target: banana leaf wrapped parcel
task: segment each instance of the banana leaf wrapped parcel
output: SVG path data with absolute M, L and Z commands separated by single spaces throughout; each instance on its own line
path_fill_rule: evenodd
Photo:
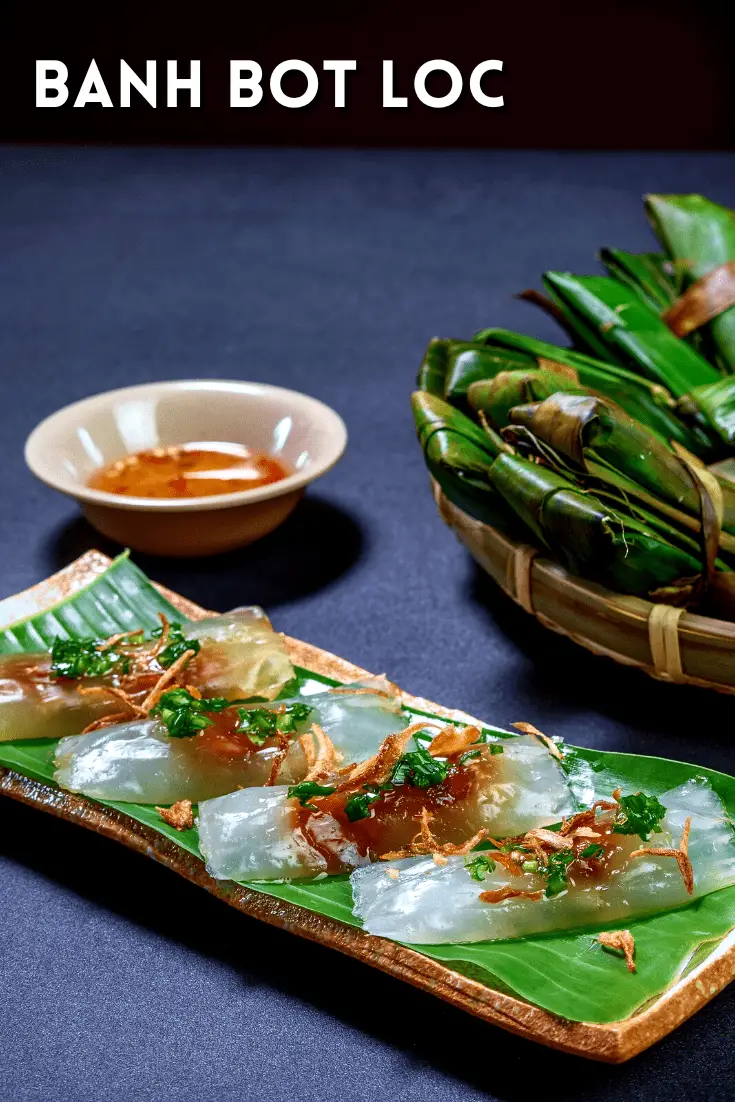
M 735 372 L 735 212 L 698 195 L 649 195 L 646 199 L 646 211 L 654 230 L 669 258 L 669 262 L 679 274 L 683 287 L 692 289 L 682 300 L 682 309 L 677 311 L 677 330 L 683 335 L 703 329 L 708 337 L 713 359 L 722 370 L 728 373 Z
M 646 209 L 661 246 L 660 251 L 634 251 L 606 246 L 599 255 L 608 274 L 584 276 L 548 270 L 542 280 L 550 299 L 533 290 L 518 296 L 545 308 L 572 338 L 571 348 L 496 327 L 479 329 L 470 340 L 432 339 L 425 352 L 412 402 L 417 430 L 431 475 L 453 503 L 510 538 L 537 546 L 571 572 L 617 590 L 731 619 L 735 614 L 735 214 L 700 196 L 647 196 Z
M 478 428 L 465 415 L 434 395 L 418 391 L 412 401 L 417 430 L 432 474 L 444 489 L 443 475 L 471 483 L 477 496 L 475 510 L 467 510 L 482 521 L 487 514 L 482 501 L 483 492 L 496 517 L 495 526 L 512 536 L 522 527 L 526 538 L 543 548 L 573 573 L 589 577 L 615 589 L 645 596 L 657 593 L 688 599 L 702 571 L 698 540 L 640 508 L 632 509 L 622 499 L 613 506 L 582 487 L 561 472 L 522 457 L 491 432 L 481 447 L 472 439 Z

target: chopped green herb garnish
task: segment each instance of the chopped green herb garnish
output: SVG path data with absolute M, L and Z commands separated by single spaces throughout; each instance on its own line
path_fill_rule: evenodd
M 482 743 L 490 747 L 490 753 L 503 753 L 503 748 L 499 742 L 495 741 L 498 737 L 496 733 L 486 729 L 483 729 L 477 739 L 475 744 L 479 744 Z
M 537 859 L 530 859 L 523 862 L 521 867 L 523 871 L 529 873 L 533 873 L 538 872 L 539 867 Z
M 167 644 L 156 657 L 157 663 L 166 670 L 179 658 L 189 650 L 193 651 L 195 655 L 199 653 L 201 646 L 199 641 L 195 639 L 186 639 L 181 630 L 181 623 L 170 623 L 168 631 Z M 151 632 L 151 639 L 161 638 L 164 629 L 162 625 Z
M 426 788 L 443 782 L 446 778 L 449 768 L 448 764 L 433 757 L 427 750 L 422 748 L 418 750 L 405 753 L 400 757 L 393 770 L 390 780 L 393 785 L 400 785 L 408 783 L 415 787 Z
M 349 820 L 354 822 L 369 817 L 372 807 L 381 797 L 386 792 L 394 790 L 394 785 L 389 782 L 381 785 L 370 783 L 363 785 L 364 792 L 351 794 L 345 802 L 344 810 Z
M 600 856 L 604 853 L 604 847 L 595 843 L 591 843 L 580 852 L 579 856 L 582 858 L 596 858 Z
M 224 698 L 196 699 L 187 689 L 177 688 L 163 693 L 157 704 L 151 710 L 150 715 L 159 718 L 167 728 L 170 736 L 176 738 L 192 737 L 213 724 L 213 720 L 205 713 L 224 710 L 219 705 L 224 699 L 224 707 L 231 703 Z
M 131 668 L 131 657 L 112 647 L 105 648 L 104 643 L 93 639 L 75 640 L 55 639 L 51 651 L 51 672 L 54 676 L 71 679 L 101 677 L 114 672 L 128 674 Z M 167 644 L 155 658 L 162 668 L 167 669 L 188 650 L 199 652 L 200 644 L 198 640 L 184 638 L 180 623 L 169 625 Z M 142 630 L 128 638 L 128 645 L 142 646 L 146 641 Z M 161 638 L 164 630 L 162 626 L 151 631 L 150 640 Z
M 554 853 L 548 856 L 546 867 L 542 870 L 546 878 L 547 883 L 545 895 L 548 899 L 566 890 L 568 882 L 568 866 L 576 859 L 573 851 Z
M 298 799 L 302 807 L 308 808 L 312 810 L 318 810 L 316 806 L 308 801 L 317 796 L 327 796 L 333 794 L 336 789 L 332 786 L 324 786 L 312 781 L 304 781 L 296 785 L 289 787 L 287 793 L 288 798 L 294 798 Z
M 666 813 L 666 809 L 655 796 L 648 796 L 640 792 L 633 795 L 621 797 L 618 801 L 619 808 L 614 820 L 613 829 L 614 833 L 638 835 L 643 841 L 647 840 L 650 833 L 661 833 L 662 829 L 659 825 Z
M 459 765 L 463 765 L 468 761 L 473 760 L 480 756 L 483 750 L 480 749 L 468 751 L 461 755 L 459 759 Z
M 56 638 L 53 643 L 51 651 L 51 673 L 56 677 L 75 679 L 86 677 L 101 677 L 111 672 L 120 661 L 122 656 L 112 648 L 100 651 L 97 641 L 91 639 L 83 640 L 64 640 Z
M 364 792 L 351 794 L 347 799 L 344 806 L 344 810 L 347 817 L 352 823 L 369 817 L 372 804 L 379 798 L 378 794 Z
M 238 730 L 244 731 L 253 744 L 263 745 L 268 738 L 279 733 L 290 734 L 304 721 L 311 711 L 310 706 L 299 703 L 286 706 L 282 711 L 271 709 L 238 707 L 246 702 L 238 699 L 234 700 L 223 697 L 196 698 L 185 688 L 176 688 L 163 693 L 157 705 L 151 710 L 150 714 L 161 719 L 172 737 L 190 737 L 213 724 L 210 714 L 221 712 L 229 708 L 237 707 L 238 717 Z
M 488 874 L 494 871 L 495 863 L 491 858 L 482 853 L 470 861 L 465 863 L 465 867 L 469 872 L 472 879 L 479 882 L 483 881 Z
M 512 840 L 502 844 L 500 848 L 502 852 L 506 853 L 517 852 L 522 854 L 530 852 L 529 849 L 516 841 Z
M 281 711 L 271 708 L 238 708 L 239 719 L 238 730 L 244 732 L 255 745 L 263 746 L 267 739 L 277 734 L 291 734 L 302 726 L 312 711 L 312 707 L 308 704 L 294 703 L 282 707 Z

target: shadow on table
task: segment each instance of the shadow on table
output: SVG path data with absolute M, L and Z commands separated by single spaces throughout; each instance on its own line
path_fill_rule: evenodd
M 658 754 L 671 758 L 687 753 L 692 744 L 701 745 L 705 731 L 707 745 L 721 758 L 725 752 L 727 762 L 731 762 L 733 700 L 729 695 L 689 686 L 670 685 L 654 679 L 637 669 L 594 654 L 569 639 L 546 628 L 512 601 L 474 562 L 469 587 L 469 599 L 482 608 L 492 623 L 522 654 L 525 661 L 524 675 L 513 687 L 514 707 L 526 707 L 531 714 L 561 717 L 573 725 L 594 725 L 596 713 L 600 713 L 631 731 L 632 745 L 616 744 L 615 749 Z M 647 745 L 642 749 L 636 732 L 644 733 Z
M 245 548 L 205 558 L 166 558 L 134 553 L 134 560 L 149 576 L 206 608 L 225 611 L 236 606 L 257 602 L 268 610 L 327 587 L 351 569 L 367 552 L 366 534 L 356 518 L 319 496 L 311 495 L 302 500 L 286 522 L 271 534 Z M 113 556 L 119 553 L 120 547 L 101 536 L 83 518 L 78 518 L 57 532 L 51 539 L 46 552 L 51 570 L 57 570 L 92 547 Z
M 345 1023 L 472 1087 L 507 1102 L 525 1102 L 530 1097 L 542 1097 L 549 1102 L 577 1102 L 625 1097 L 670 1098 L 659 1091 L 662 1062 L 669 1078 L 677 1059 L 677 1096 L 684 1097 L 687 1082 L 715 1081 L 718 1059 L 730 1061 L 729 1045 L 715 1045 L 723 996 L 651 1052 L 622 1067 L 598 1065 L 543 1048 L 501 1032 L 447 1004 L 347 957 L 336 960 L 332 951 L 242 915 L 162 867 L 73 825 L 44 815 L 5 798 L 0 801 L 0 848 L 6 858 L 27 867 L 64 888 L 206 958 L 221 960 L 250 987 L 273 988 Z M 729 1072 L 724 1062 L 720 1073 Z

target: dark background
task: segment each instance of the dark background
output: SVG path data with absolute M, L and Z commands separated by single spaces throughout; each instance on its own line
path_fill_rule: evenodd
M 36 482 L 22 463 L 23 440 L 38 420 L 70 401 L 125 383 L 196 376 L 261 380 L 303 390 L 331 404 L 346 420 L 350 439 L 343 461 L 313 487 L 284 527 L 245 551 L 196 562 L 135 558 L 151 575 L 208 607 L 224 609 L 258 600 L 279 628 L 391 677 L 408 690 L 505 726 L 521 718 L 576 744 L 670 757 L 733 772 L 733 699 L 654 682 L 546 631 L 488 582 L 437 515 L 408 405 L 424 343 L 434 334 L 462 337 L 495 323 L 557 340 L 554 322 L 510 296 L 550 265 L 580 272 L 595 270 L 594 251 L 605 242 L 640 251 L 651 244 L 639 196 L 649 190 L 701 191 L 735 206 L 735 157 L 731 154 L 578 154 L 458 151 L 28 149 L 0 149 L 0 415 L 0 593 L 9 594 L 38 581 L 92 545 L 107 547 L 81 519 L 74 503 Z M 365 1102 L 394 1097 L 402 1102 L 526 1102 L 732 1101 L 735 987 L 653 1049 L 622 1068 L 597 1067 L 520 1041 L 344 957 L 243 917 L 150 861 L 70 825 L 0 798 L 0 1098 L 5 1102 L 221 1102 L 266 1098 L 276 1102 Z
M 407 405 L 416 367 L 430 335 L 463 336 L 495 323 L 557 340 L 553 323 L 510 297 L 549 267 L 593 271 L 598 246 L 651 247 L 639 198 L 644 191 L 700 191 L 735 206 L 735 159 L 731 153 L 493 153 L 511 147 L 587 150 L 728 150 L 735 135 L 732 53 L 735 7 L 729 0 L 524 3 L 341 3 L 63 4 L 10 1 L 3 5 L 0 46 L 0 141 L 12 143 L 0 155 L 0 594 L 29 586 L 93 545 L 114 553 L 81 519 L 74 504 L 34 482 L 21 460 L 24 439 L 37 421 L 63 404 L 115 385 L 178 377 L 246 378 L 296 387 L 331 403 L 348 422 L 348 452 L 279 531 L 251 548 L 203 562 L 136 559 L 153 576 L 210 608 L 262 602 L 279 628 L 393 678 L 408 690 L 504 725 L 523 718 L 581 745 L 668 756 L 732 772 L 732 698 L 654 683 L 547 632 L 490 585 L 437 517 Z M 519 1041 L 355 962 L 239 915 L 146 859 L 69 825 L 0 799 L 0 1099 L 4 1102 L 160 1102 L 370 1100 L 393 1096 L 409 1102 L 520 1102 L 539 1095 L 551 1102 L 731 1102 L 735 997 L 732 987 L 653 1050 L 620 1068 L 592 1065 Z M 357 58 L 344 111 L 332 107 L 332 84 L 306 109 L 228 107 L 228 61 L 251 57 L 268 73 L 279 61 Z M 147 59 L 202 60 L 203 108 L 72 108 L 73 97 L 93 56 L 115 100 L 120 57 L 142 73 Z M 423 61 L 444 57 L 468 72 L 487 57 L 505 60 L 505 72 L 486 81 L 508 106 L 483 109 L 466 94 L 453 108 L 381 108 L 381 62 L 395 60 L 398 93 L 411 95 L 413 73 Z M 34 64 L 39 57 L 69 65 L 71 98 L 63 109 L 35 109 Z M 151 149 L 159 145 L 343 146 L 351 149 Z M 79 144 L 134 144 L 130 149 L 80 149 Z M 368 146 L 456 148 L 375 151 Z
M 732 77 L 735 6 L 731 0 L 630 0 L 541 2 L 376 0 L 256 3 L 215 0 L 196 5 L 132 1 L 110 5 L 97 2 L 56 3 L 7 0 L 3 7 L 0 52 L 0 141 L 192 143 L 221 144 L 614 149 L 711 149 L 732 147 L 735 130 L 735 83 Z M 297 110 L 275 105 L 268 92 L 256 108 L 229 108 L 229 59 L 259 60 L 266 80 L 277 62 L 299 57 L 320 71 L 325 58 L 357 59 L 359 71 L 348 75 L 347 108 L 334 109 L 332 75 L 313 104 Z M 91 59 L 95 58 L 116 104 L 120 57 L 144 75 L 146 58 L 158 60 L 161 105 L 166 59 L 178 59 L 187 73 L 190 58 L 202 60 L 203 107 L 151 108 L 134 92 L 131 109 L 71 106 Z M 426 108 L 413 97 L 413 76 L 420 63 L 439 57 L 457 63 L 465 78 L 465 92 L 456 105 L 443 109 Z M 70 98 L 62 108 L 35 108 L 35 59 L 62 59 L 70 69 Z M 489 57 L 504 60 L 504 72 L 486 77 L 487 94 L 505 94 L 506 107 L 489 109 L 476 104 L 466 87 L 472 67 Z M 381 61 L 395 60 L 397 93 L 410 96 L 408 109 L 382 108 Z M 290 96 L 304 91 L 303 77 L 292 75 L 283 85 Z M 438 96 L 448 89 L 448 77 L 436 75 L 428 90 Z

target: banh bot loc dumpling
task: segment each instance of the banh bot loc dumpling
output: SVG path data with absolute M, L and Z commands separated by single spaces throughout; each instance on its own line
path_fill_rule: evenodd
M 165 673 L 213 696 L 274 699 L 294 674 L 282 637 L 275 632 L 262 609 L 253 607 L 183 625 L 171 624 L 162 617 L 161 628 L 147 635 L 143 632 L 126 633 L 103 640 L 55 640 L 51 652 L 0 656 L 0 741 L 79 734 L 89 724 L 114 717 L 121 722 L 146 711 L 146 702 Z
M 375 681 L 278 701 L 268 705 L 256 705 L 205 696 L 198 700 L 188 689 L 179 687 L 164 694 L 148 716 L 61 740 L 57 748 L 55 780 L 66 789 L 102 799 L 166 805 L 184 799 L 196 802 L 246 787 L 278 783 L 296 784 L 307 774 L 313 738 L 308 740 L 306 751 L 300 739 L 315 722 L 331 746 L 334 762 L 352 763 L 373 754 L 387 735 L 407 726 L 398 696 L 387 681 Z
M 595 808 L 572 817 L 557 830 L 532 832 L 498 849 L 476 850 L 465 856 L 440 855 L 436 860 L 429 847 L 424 855 L 357 870 L 350 876 L 355 910 L 369 933 L 417 944 L 455 943 L 514 938 L 596 924 L 627 922 L 636 917 L 674 908 L 735 883 L 735 849 L 733 830 L 721 801 L 705 779 L 697 778 L 667 792 L 658 799 L 640 794 L 600 801 Z
M 555 822 L 572 810 L 572 800 L 562 768 L 547 744 L 531 734 L 500 739 L 472 727 L 446 727 L 436 735 L 437 724 L 421 721 L 386 739 L 375 756 L 347 773 L 312 770 L 304 784 L 239 791 L 199 804 L 199 840 L 210 874 L 221 879 L 288 879 L 344 872 L 411 845 L 422 816 L 429 816 L 435 836 L 461 850 L 472 846 L 488 832 L 508 834 Z

